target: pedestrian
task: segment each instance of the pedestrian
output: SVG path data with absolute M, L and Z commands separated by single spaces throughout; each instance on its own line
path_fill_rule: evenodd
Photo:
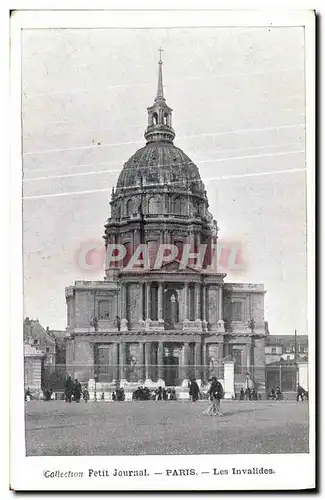
M 245 393 L 243 387 L 240 389 L 240 398 L 238 399 L 243 400 L 244 400 L 245 396 Z
M 191 398 L 192 402 L 197 402 L 199 398 L 199 396 L 200 390 L 199 392 L 199 387 L 195 379 L 192 379 L 190 382 L 189 395 Z
M 220 407 L 220 402 L 223 397 L 224 397 L 224 393 L 222 385 L 218 380 L 217 377 L 212 377 L 211 381 L 211 385 L 209 390 L 208 392 L 211 404 L 210 405 L 208 409 L 204 414 L 209 415 L 215 415 L 222 416 L 222 415 Z
M 87 388 L 85 387 L 83 391 L 83 400 L 87 403 L 89 399 L 89 392 Z
M 25 392 L 25 401 L 30 401 L 32 396 L 31 393 L 29 386 Z
M 46 401 L 50 401 L 51 399 L 52 393 L 52 389 L 47 388 L 46 387 L 43 391 L 44 400 Z
M 156 399 L 161 400 L 162 400 L 162 396 L 163 392 L 161 385 L 158 389 L 158 398 Z
M 65 401 L 71 403 L 73 391 L 74 385 L 71 376 L 68 376 L 68 377 L 65 382 Z
M 298 382 L 297 387 L 297 401 L 298 403 L 300 398 L 302 402 L 304 399 L 304 394 L 305 392 L 301 385 Z
M 82 388 L 80 382 L 76 378 L 75 381 L 73 387 L 73 393 L 74 399 L 78 404 L 80 401 L 82 392 Z
M 279 401 L 283 399 L 283 395 L 281 391 L 279 386 L 277 386 L 276 389 L 276 401 Z

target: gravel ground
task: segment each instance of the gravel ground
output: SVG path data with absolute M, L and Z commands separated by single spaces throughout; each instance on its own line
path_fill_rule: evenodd
M 208 402 L 165 402 L 161 401 L 109 403 L 73 403 L 69 404 L 60 401 L 42 402 L 31 401 L 26 403 L 26 449 L 29 456 L 45 455 L 49 456 L 62 455 L 147 455 L 179 454 L 278 453 L 299 453 L 308 452 L 308 404 L 290 401 L 276 402 L 263 401 L 253 402 L 246 401 L 230 402 L 222 401 L 223 417 L 211 417 L 203 415 Z

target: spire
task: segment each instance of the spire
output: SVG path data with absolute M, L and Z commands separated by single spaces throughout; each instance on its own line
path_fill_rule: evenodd
M 158 63 L 158 83 L 157 94 L 155 99 L 153 105 L 147 108 L 148 114 L 148 125 L 144 135 L 147 141 L 147 143 L 156 141 L 157 142 L 167 142 L 172 143 L 175 136 L 175 133 L 172 127 L 172 110 L 166 103 L 163 92 L 162 61 L 161 56 L 163 49 L 159 48 L 160 56 Z
M 159 50 L 160 56 L 160 58 L 158 62 L 158 82 L 157 95 L 155 99 L 155 102 L 162 100 L 165 101 L 164 95 L 163 92 L 163 84 L 162 67 L 163 63 L 161 59 L 161 54 L 163 50 L 161 47 Z

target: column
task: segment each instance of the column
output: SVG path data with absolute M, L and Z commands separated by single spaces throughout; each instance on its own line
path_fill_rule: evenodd
M 122 385 L 126 382 L 125 375 L 126 365 L 125 354 L 125 350 L 126 346 L 124 342 L 120 342 L 119 347 L 119 374 L 120 384 L 122 384 Z
M 201 380 L 201 367 L 202 363 L 201 358 L 201 344 L 200 342 L 196 342 L 194 348 L 195 369 L 195 377 L 197 381 L 199 384 L 200 386 Z
M 204 283 L 202 286 L 202 318 L 203 322 L 206 321 L 206 286 Z
M 203 345 L 203 367 L 203 379 L 204 383 L 207 383 L 208 379 L 208 346 L 205 342 Z
M 220 286 L 218 290 L 218 299 L 219 297 L 218 304 L 218 321 L 223 320 L 223 300 L 222 302 L 223 293 L 222 286 Z
M 196 285 L 195 283 L 195 292 L 196 296 L 195 307 L 195 319 L 198 321 L 202 320 L 201 319 L 201 286 L 198 282 Z
M 115 383 L 118 379 L 118 344 L 114 342 L 112 351 L 113 369 L 113 381 L 115 381 Z
M 223 310 L 223 289 L 221 285 L 219 285 L 218 290 L 218 316 L 217 327 L 218 331 L 223 332 L 224 332 Z
M 126 291 L 127 291 L 126 287 L 126 283 L 121 282 L 121 317 L 122 315 L 121 322 L 121 331 L 126 331 L 128 322 L 127 319 L 127 308 Z
M 164 322 L 163 316 L 163 299 L 164 289 L 164 285 L 161 281 L 159 284 L 158 295 L 158 321 L 160 322 Z
M 208 325 L 207 320 L 207 303 L 206 301 L 207 289 L 205 284 L 203 284 L 202 287 L 202 325 L 204 330 L 207 330 Z
M 117 294 L 117 315 L 121 320 L 123 312 L 122 306 L 123 296 L 122 290 L 124 284 L 120 283 L 120 288 Z
M 146 320 L 149 321 L 150 321 L 151 313 L 151 283 L 149 282 L 147 283 L 146 284 Z
M 144 314 L 143 313 L 143 283 L 140 283 L 139 286 L 139 303 L 140 301 L 139 307 L 140 313 L 139 322 L 142 323 L 143 321 Z
M 183 299 L 184 307 L 184 316 L 183 321 L 187 322 L 188 320 L 188 283 L 184 283 L 183 294 L 184 301 Z
M 145 350 L 144 352 L 145 345 L 143 342 L 139 342 L 139 350 L 140 354 L 139 359 L 139 369 L 137 370 L 137 374 L 139 381 L 143 382 L 145 377 Z
M 183 380 L 182 385 L 186 385 L 186 387 L 188 382 L 189 366 L 189 343 L 187 342 L 185 342 L 183 346 L 183 371 Z
M 250 378 L 252 378 L 251 367 L 251 344 L 246 344 L 245 348 L 246 350 L 246 364 L 247 370 L 250 374 Z
M 147 385 L 152 382 L 151 381 L 151 342 L 145 342 L 144 346 L 145 350 L 145 385 Z
M 163 380 L 164 356 L 164 349 L 163 342 L 158 342 L 158 354 L 157 358 L 158 366 L 158 380 L 160 384 L 161 384 Z

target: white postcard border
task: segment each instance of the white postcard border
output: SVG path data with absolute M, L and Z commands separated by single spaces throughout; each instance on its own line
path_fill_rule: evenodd
M 10 200 L 10 243 L 11 259 L 10 263 L 11 283 L 10 297 L 11 373 L 11 487 L 16 490 L 198 490 L 306 489 L 314 487 L 315 465 L 315 423 L 314 419 L 315 385 L 315 367 L 313 362 L 309 362 L 310 390 L 310 453 L 286 455 L 199 455 L 185 456 L 55 457 L 25 457 L 23 382 L 23 307 L 22 205 L 21 108 L 21 28 L 86 27 L 110 27 L 115 28 L 140 27 L 239 26 L 305 26 L 306 54 L 306 129 L 308 133 L 306 139 L 308 226 L 308 288 L 309 360 L 315 360 L 315 338 L 313 330 L 315 322 L 314 261 L 314 227 L 315 125 L 315 75 L 314 49 L 315 43 L 315 19 L 312 11 L 161 11 L 148 11 L 144 12 L 127 10 L 123 11 L 63 11 L 17 12 L 12 16 L 11 37 L 11 109 L 12 119 L 10 123 L 11 146 L 10 153 Z M 257 474 L 253 476 L 235 476 L 199 475 L 192 477 L 166 477 L 164 470 L 175 468 L 194 468 L 199 471 L 210 471 L 214 468 L 231 469 L 233 467 L 241 469 L 253 467 L 276 470 L 276 474 Z M 106 469 L 112 472 L 115 468 L 130 469 L 146 468 L 151 475 L 147 477 L 117 478 L 87 478 L 88 469 Z M 66 478 L 58 480 L 46 478 L 44 474 L 46 470 L 83 471 L 86 476 L 77 480 Z M 154 472 L 163 472 L 156 476 Z

